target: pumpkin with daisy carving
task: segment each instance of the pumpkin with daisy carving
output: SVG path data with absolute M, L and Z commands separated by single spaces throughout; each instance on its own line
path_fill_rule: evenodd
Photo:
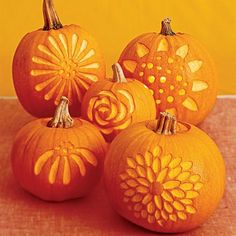
M 212 139 L 202 131 L 196 127 L 187 123 L 177 122 L 173 115 L 166 113 L 161 113 L 159 120 L 146 121 L 134 125 L 121 132 L 113 141 L 110 146 L 105 160 L 104 177 L 107 193 L 114 209 L 122 216 L 132 222 L 147 229 L 158 232 L 173 233 L 188 231 L 200 225 L 207 220 L 217 207 L 223 195 L 225 182 L 225 168 L 223 159 L 218 148 Z
M 62 96 L 68 97 L 69 101 L 70 112 L 74 117 L 80 115 L 80 106 L 84 95 L 88 88 L 95 82 L 105 78 L 105 65 L 104 60 L 98 45 L 93 37 L 78 25 L 69 25 L 63 26 L 60 21 L 55 10 L 52 0 L 43 0 L 43 11 L 45 24 L 43 28 L 25 35 L 18 46 L 14 56 L 13 67 L 13 77 L 15 89 L 22 106 L 32 115 L 38 117 L 51 117 Z
M 44 200 L 51 201 L 62 201 L 81 197 L 86 195 L 91 191 L 98 181 L 102 174 L 104 159 L 106 151 L 106 144 L 104 139 L 98 130 L 93 125 L 86 121 L 81 119 L 72 119 L 69 113 L 68 108 L 69 101 L 66 97 L 62 97 L 57 108 L 53 119 L 47 118 L 42 118 L 31 122 L 25 126 L 18 132 L 13 145 L 11 157 L 13 172 L 20 185 L 26 190 L 32 194 Z
M 179 120 L 188 122 L 194 124 L 200 123 L 209 113 L 212 109 L 215 103 L 217 92 L 217 76 L 216 69 L 211 57 L 205 48 L 198 41 L 188 34 L 182 33 L 174 33 L 171 28 L 170 23 L 170 19 L 166 18 L 162 23 L 162 28 L 160 33 L 154 32 L 141 35 L 131 41 L 121 54 L 119 61 L 124 71 L 125 75 L 139 80 L 148 86 L 151 90 L 155 99 L 158 116 L 161 111 L 166 111 L 176 116 Z

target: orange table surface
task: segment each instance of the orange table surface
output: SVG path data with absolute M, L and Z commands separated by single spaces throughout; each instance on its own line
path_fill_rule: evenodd
M 19 129 L 28 122 L 34 119 L 24 111 L 17 100 L 13 100 L 0 99 L 0 158 L 0 236 L 8 236 L 15 235 L 19 236 L 26 235 L 42 236 L 57 235 L 69 236 L 74 235 L 131 235 L 159 235 L 132 224 L 120 217 L 111 207 L 105 193 L 102 181 L 88 197 L 61 203 L 50 203 L 42 201 L 32 196 L 20 188 L 13 176 L 10 164 L 10 153 L 14 137 Z M 226 188 L 224 196 L 217 210 L 204 225 L 194 230 L 187 233 L 178 235 L 200 236 L 204 235 L 209 236 L 214 235 L 227 236 L 236 235 L 236 130 L 236 97 L 222 97 L 217 100 L 215 108 L 200 127 L 208 133 L 215 141 L 219 146 L 225 161 L 227 171 Z

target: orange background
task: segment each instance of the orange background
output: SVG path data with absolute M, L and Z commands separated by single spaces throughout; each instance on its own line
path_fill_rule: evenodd
M 137 0 L 133 1 L 121 0 L 88 0 L 84 1 L 72 0 L 53 0 L 62 23 L 67 24 L 73 23 L 81 25 L 95 36 L 104 52 L 108 70 L 108 75 L 111 74 L 110 66 L 117 60 L 122 50 L 130 40 L 142 33 L 152 31 L 160 31 L 160 21 L 168 16 L 172 18 L 172 28 L 177 32 L 179 31 L 191 34 L 201 41 L 208 49 L 215 61 L 219 72 L 220 84 L 219 94 L 236 94 L 236 74 L 235 70 L 236 66 L 236 33 L 234 32 L 236 28 L 236 17 L 235 13 L 236 1 L 208 0 L 183 0 L 179 1 L 175 0 L 168 1 L 152 0 Z M 33 31 L 43 26 L 42 7 L 42 0 L 36 0 L 32 1 L 26 0 L 7 0 L 9 1 L 0 0 L 0 19 L 1 25 L 0 48 L 0 96 L 15 96 L 11 73 L 11 65 L 14 52 L 21 38 L 28 32 Z

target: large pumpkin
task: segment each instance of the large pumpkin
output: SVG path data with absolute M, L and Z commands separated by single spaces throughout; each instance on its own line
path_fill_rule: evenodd
M 84 196 L 90 192 L 99 179 L 103 171 L 103 165 L 106 149 L 106 144 L 100 132 L 92 125 L 86 121 L 79 119 L 72 120 L 68 112 L 68 98 L 62 97 L 53 119 L 44 118 L 33 121 L 22 128 L 17 135 L 12 150 L 12 165 L 13 171 L 17 180 L 24 189 L 44 200 L 53 201 L 61 201 Z
M 225 181 L 225 169 L 223 160 L 219 150 L 216 145 L 204 132 L 192 125 L 183 123 L 176 125 L 176 121 L 174 117 L 168 114 L 163 113 L 158 120 L 143 122 L 132 126 L 119 134 L 111 144 L 105 160 L 105 174 L 104 178 L 108 195 L 113 206 L 119 214 L 136 224 L 153 231 L 170 233 L 183 232 L 195 228 L 204 222 L 213 212 L 216 208 L 223 194 Z
M 132 124 L 142 121 L 155 118 L 156 112 L 154 100 L 150 91 L 145 85 L 138 81 L 130 79 L 126 79 L 120 66 L 118 63 L 113 65 L 114 76 L 113 80 L 107 80 L 99 81 L 92 85 L 85 96 L 82 105 L 82 117 L 93 123 L 103 134 L 107 141 L 111 141 L 118 133 Z
M 105 78 L 105 66 L 103 58 L 96 42 L 87 32 L 77 25 L 62 26 L 53 6 L 52 0 L 44 0 L 43 10 L 45 22 L 44 28 L 30 33 L 24 36 L 17 49 L 14 57 L 13 66 L 13 75 L 15 90 L 22 105 L 28 112 L 37 117 L 48 117 L 52 116 L 56 106 L 59 103 L 61 96 L 68 96 L 70 103 L 70 110 L 73 115 L 79 115 L 80 111 L 80 104 L 85 93 L 92 83 Z
M 156 103 L 157 111 L 157 116 L 162 111 L 166 111 L 173 114 L 180 120 L 196 124 L 200 123 L 207 115 L 213 107 L 216 99 L 217 89 L 217 78 L 214 64 L 208 53 L 201 44 L 190 35 L 182 33 L 174 33 L 171 28 L 169 19 L 165 19 L 162 23 L 162 28 L 160 33 L 153 32 L 144 34 L 139 36 L 129 43 L 122 53 L 120 57 L 119 61 L 124 70 L 125 75 L 139 80 L 147 85 L 153 92 Z

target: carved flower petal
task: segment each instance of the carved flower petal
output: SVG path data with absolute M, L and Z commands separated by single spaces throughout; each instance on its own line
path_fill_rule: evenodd
M 88 117 L 90 121 L 93 121 L 93 111 L 95 103 L 95 101 L 99 98 L 96 97 L 94 97 L 90 99 L 87 112 Z
M 149 53 L 149 49 L 143 44 L 141 43 L 137 43 L 136 45 L 136 49 L 137 55 L 141 58 L 148 54 Z
M 186 108 L 191 111 L 198 111 L 198 106 L 196 102 L 191 97 L 187 97 L 183 102 L 182 105 Z
M 131 123 L 131 119 L 128 119 L 127 121 L 122 124 L 118 126 L 114 127 L 114 130 L 122 130 L 127 128 Z
M 159 43 L 157 49 L 158 53 L 160 51 L 168 51 L 169 47 L 167 40 L 164 38 L 162 38 Z
M 137 66 L 137 62 L 136 62 L 132 60 L 125 60 L 124 62 L 123 60 L 123 65 L 125 69 L 132 73 L 134 73 L 134 71 L 135 71 Z
M 176 56 L 177 55 L 184 59 L 188 53 L 189 49 L 188 45 L 184 45 L 180 47 L 179 47 L 176 52 Z
M 168 166 L 169 162 L 170 162 L 172 157 L 171 154 L 170 154 L 163 156 L 161 159 L 161 168 L 163 169 Z
M 130 114 L 131 114 L 133 113 L 135 109 L 134 100 L 132 96 L 128 91 L 124 90 L 118 90 L 118 92 L 124 96 L 128 101 L 128 103 L 127 103 L 129 107 L 127 108 L 129 109 L 127 109 Z
M 204 90 L 208 88 L 208 84 L 206 82 L 199 80 L 195 80 L 193 81 L 192 90 L 194 92 L 199 92 Z
M 198 71 L 201 67 L 203 63 L 201 60 L 193 60 L 192 62 L 191 60 L 188 64 L 189 67 L 192 73 L 194 73 Z
M 162 170 L 159 174 L 157 178 L 157 181 L 161 183 L 163 182 L 167 175 L 168 169 L 169 168 L 166 168 Z
M 104 128 L 100 128 L 100 129 L 102 133 L 107 135 L 112 133 L 114 129 L 113 128 L 109 128 L 105 129 Z
M 98 112 L 96 111 L 94 115 L 94 118 L 97 124 L 103 126 L 107 125 L 108 124 L 110 123 L 106 121 L 105 121 L 100 117 Z

